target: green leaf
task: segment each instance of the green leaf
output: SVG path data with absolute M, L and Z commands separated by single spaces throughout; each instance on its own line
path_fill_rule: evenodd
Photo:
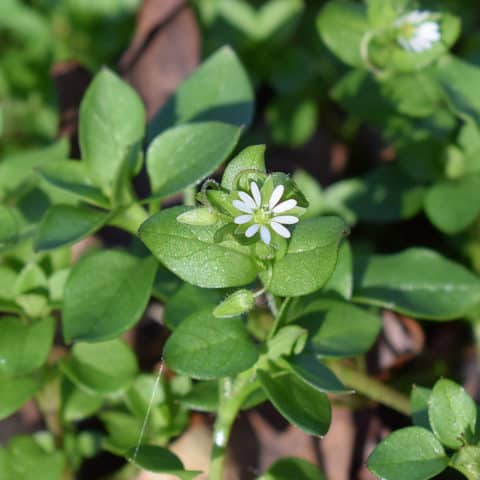
M 217 244 L 213 239 L 219 226 L 192 226 L 178 223 L 176 217 L 188 209 L 184 207 L 175 207 L 160 212 L 150 218 L 140 227 L 139 236 L 154 255 L 168 268 L 185 281 L 204 288 L 223 288 L 241 286 L 245 285 L 253 281 L 257 275 L 257 268 L 249 252 L 248 248 L 240 246 L 235 241 L 225 241 Z
M 17 480 L 62 480 L 66 462 L 64 453 L 57 450 L 48 451 L 39 444 L 33 437 L 25 436 L 16 436 L 9 442 L 7 451 L 8 453 L 7 462 L 10 463 L 11 478 Z M 0 473 L 0 477 L 3 480 L 2 473 Z
M 15 290 L 15 286 L 17 279 L 17 272 L 13 269 L 4 265 L 0 265 L 0 298 L 4 299 L 13 300 L 16 294 Z
M 105 68 L 97 74 L 87 90 L 80 107 L 79 134 L 80 149 L 92 181 L 104 191 L 108 196 L 112 195 L 123 166 L 133 151 L 139 147 L 145 132 L 145 113 L 143 103 L 133 89 L 112 72 Z
M 147 169 L 150 180 L 153 196 L 162 198 L 171 195 L 199 182 L 212 173 L 228 156 L 236 145 L 242 128 L 236 126 L 217 122 L 202 122 L 198 123 L 177 126 L 166 131 L 152 141 L 147 152 Z
M 110 203 L 107 197 L 103 195 L 101 189 L 93 185 L 88 175 L 85 163 L 83 162 L 71 160 L 63 160 L 59 162 L 51 162 L 41 167 L 36 170 L 43 180 L 52 186 L 76 198 L 99 207 L 108 208 Z
M 425 190 L 408 177 L 396 166 L 381 166 L 361 179 L 357 179 L 358 186 L 345 201 L 346 206 L 352 210 L 360 220 L 371 222 L 390 222 L 413 217 L 420 211 L 423 205 Z
M 325 480 L 325 476 L 321 472 L 318 467 L 300 458 L 288 457 L 284 457 L 272 464 L 264 474 L 259 477 L 258 480 Z
M 304 195 L 308 202 L 308 207 L 302 218 L 305 219 L 315 217 L 324 212 L 325 202 L 325 197 L 321 186 L 315 177 L 303 170 L 296 170 L 292 177 L 293 181 Z
M 354 300 L 366 303 L 385 307 L 404 314 L 426 319 L 439 320 L 459 318 L 480 301 L 480 280 L 462 266 L 448 259 L 433 251 L 422 248 L 411 248 L 400 253 L 389 255 L 375 255 L 362 257 L 358 260 L 354 269 L 355 281 Z
M 223 296 L 221 292 L 217 290 L 201 288 L 188 284 L 182 285 L 166 303 L 163 318 L 166 325 L 173 331 L 185 318 L 194 313 L 205 309 L 210 308 L 212 311 L 221 300 Z
M 106 342 L 90 344 L 86 343 L 75 343 L 69 357 L 60 363 L 61 368 L 71 381 L 89 392 L 104 395 L 124 391 L 130 386 L 134 379 L 138 369 L 135 355 L 123 341 L 117 339 Z
M 182 405 L 191 410 L 206 412 L 214 412 L 218 410 L 219 402 L 219 386 L 218 381 L 214 380 L 215 381 L 203 381 L 196 383 L 188 393 L 179 400 Z
M 442 62 L 439 62 L 437 70 L 437 77 L 451 106 L 461 115 L 468 117 L 478 123 L 480 120 L 480 95 L 478 91 L 475 87 L 480 82 L 480 69 L 475 65 L 465 62 L 454 56 L 449 56 L 444 58 Z
M 21 231 L 24 223 L 20 213 L 17 209 L 10 207 L 0 205 L 0 247 L 13 245 L 13 244 L 17 243 L 21 235 Z
M 50 208 L 40 224 L 37 233 L 34 243 L 34 247 L 36 251 L 46 251 L 50 250 L 74 243 L 79 240 L 92 234 L 103 226 L 108 219 L 109 214 L 104 212 L 87 207 L 63 205 L 55 205 Z
M 329 428 L 331 419 L 331 411 L 328 399 L 325 395 L 298 378 L 296 375 L 286 370 L 281 369 L 276 365 L 270 362 L 268 371 L 259 370 L 257 373 L 260 381 L 269 399 L 280 413 L 291 423 L 309 434 L 322 436 L 326 434 Z
M 320 13 L 317 19 L 317 27 L 321 36 L 323 41 L 332 52 L 344 62 L 352 66 L 363 68 L 365 66 L 361 57 L 361 42 L 363 37 L 369 28 L 365 6 L 355 3 L 350 0 L 334 0 L 327 3 Z
M 477 480 L 480 476 L 480 446 L 463 446 L 451 459 L 450 466 L 461 472 L 469 480 Z
M 162 403 L 167 401 L 164 387 L 162 382 L 157 382 L 158 374 L 154 375 L 140 374 L 135 380 L 132 386 L 125 394 L 125 402 L 131 412 L 143 421 L 151 404 L 150 415 L 154 416 L 155 412 L 155 407 Z
M 294 322 L 309 331 L 309 339 L 307 343 L 307 350 L 323 357 L 352 357 L 366 353 L 375 341 L 380 331 L 381 323 L 379 316 L 351 304 L 335 300 L 318 300 L 307 306 L 304 312 Z
M 427 480 L 433 478 L 445 469 L 449 460 L 444 451 L 443 447 L 433 434 L 427 430 L 416 426 L 401 429 L 394 432 L 378 445 L 368 459 L 368 467 L 371 472 L 386 480 Z
M 65 138 L 47 147 L 28 150 L 12 154 L 4 157 L 0 163 L 0 198 L 12 193 L 22 185 L 30 184 L 34 179 L 34 169 L 52 162 L 62 160 L 67 158 L 69 149 L 69 141 Z
M 447 379 L 440 379 L 434 386 L 429 401 L 428 418 L 433 431 L 442 443 L 446 446 L 453 449 L 458 449 L 466 443 L 470 443 L 475 432 L 477 416 L 477 408 L 475 403 L 471 397 L 465 392 L 464 388 L 452 381 Z
M 21 375 L 29 373 L 41 367 L 45 362 L 48 356 L 53 340 L 55 326 L 55 322 L 53 318 L 49 318 L 36 321 L 31 324 L 14 317 L 5 317 L 0 319 L 0 325 L 2 332 L 0 339 L 0 372 L 9 375 Z
M 254 101 L 254 94 L 246 73 L 243 67 L 233 50 L 229 47 L 223 47 L 211 56 L 188 78 L 184 81 L 162 108 L 154 117 L 150 123 L 148 131 L 148 138 L 149 142 L 160 133 L 174 125 L 202 121 L 214 121 L 227 123 L 240 127 L 249 125 L 253 117 Z
M 317 127 L 317 121 L 318 113 L 316 100 L 311 98 L 304 98 L 296 96 L 278 96 L 269 104 L 266 112 L 265 117 L 270 128 L 273 141 L 277 144 L 290 146 L 294 147 L 303 145 L 312 137 Z
M 175 275 L 169 270 L 163 266 L 164 265 L 159 264 L 154 282 L 152 294 L 154 297 L 163 302 L 167 302 L 183 284 L 182 280 Z
M 391 102 L 400 113 L 411 116 L 418 117 L 425 117 L 434 114 L 436 110 L 443 107 L 444 100 L 442 91 L 437 80 L 432 73 L 431 69 L 426 69 L 419 72 L 414 72 L 401 75 L 396 75 L 382 83 L 381 88 L 386 100 Z
M 222 177 L 221 186 L 228 190 L 233 190 L 235 187 L 235 180 L 240 173 L 246 170 L 256 170 L 264 173 L 266 172 L 265 165 L 265 161 L 264 157 L 266 148 L 265 145 L 253 145 L 255 146 L 250 146 L 244 149 L 227 164 Z
M 325 284 L 334 271 L 341 239 L 348 233 L 348 226 L 338 217 L 320 217 L 300 222 L 294 231 L 288 246 L 287 254 L 280 260 L 274 263 L 270 284 L 267 280 L 269 274 L 263 271 L 260 275 L 264 283 L 268 285 L 268 290 L 275 295 L 282 296 L 302 296 L 317 290 Z
M 428 415 L 428 410 L 429 402 L 432 390 L 430 389 L 413 385 L 410 397 L 411 413 L 412 420 L 413 424 L 417 426 L 422 427 L 428 430 L 431 430 Z
M 474 222 L 479 215 L 480 211 L 480 175 L 468 175 L 457 180 L 447 180 L 434 184 L 429 191 L 425 200 L 425 210 L 431 222 L 444 233 L 451 234 L 458 233 L 466 228 Z
M 101 413 L 99 415 L 108 433 L 108 437 L 104 440 L 103 444 L 104 448 L 119 456 L 125 454 L 131 447 L 137 443 L 142 426 L 142 420 L 132 415 L 132 414 L 121 411 L 107 411 Z
M 0 397 L 0 420 L 7 417 L 16 411 L 40 389 L 44 381 L 44 376 L 37 373 L 19 376 L 11 376 L 0 373 L 0 383 L 2 394 Z
M 347 300 L 351 300 L 353 289 L 353 260 L 351 248 L 348 241 L 344 240 L 339 249 L 337 263 L 334 272 L 323 288 L 324 292 L 331 292 L 339 295 Z
M 340 394 L 350 394 L 354 392 L 350 389 L 346 388 L 329 368 L 325 365 L 314 355 L 307 353 L 302 353 L 289 359 L 288 360 L 288 364 L 293 373 L 312 387 L 323 393 Z
M 100 395 L 95 394 L 78 387 L 73 383 L 64 377 L 61 384 L 61 414 L 63 419 L 67 422 L 76 422 L 82 420 L 91 416 L 101 408 L 104 402 L 104 398 Z
M 150 297 L 157 264 L 151 257 L 140 259 L 119 251 L 100 251 L 83 258 L 74 266 L 65 286 L 63 309 L 63 322 L 64 336 L 67 342 L 75 341 L 101 341 L 113 338 L 127 330 L 139 320 L 145 309 Z
M 178 373 L 187 375 L 194 378 L 203 379 L 221 378 L 235 375 L 251 367 L 257 359 L 258 353 L 254 344 L 249 340 L 247 332 L 241 319 L 235 318 L 224 320 L 220 320 L 214 317 L 209 308 L 191 315 L 182 322 L 168 339 L 164 349 L 164 358 L 170 368 Z
M 153 472 L 164 473 L 175 476 L 183 480 L 191 480 L 203 472 L 193 471 L 185 471 L 182 463 L 178 457 L 166 448 L 154 445 L 142 445 L 137 451 L 134 447 L 127 452 L 126 457 L 140 468 Z

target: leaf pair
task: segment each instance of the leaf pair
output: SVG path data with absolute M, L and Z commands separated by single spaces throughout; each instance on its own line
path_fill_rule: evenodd
M 442 379 L 437 382 L 432 390 L 421 388 L 414 388 L 411 398 L 413 414 L 413 421 L 417 426 L 404 428 L 393 433 L 377 446 L 368 461 L 368 467 L 374 473 L 388 480 L 403 480 L 407 476 L 413 480 L 428 480 L 443 471 L 448 465 L 460 471 L 470 480 L 480 478 L 480 449 L 478 442 L 480 432 L 477 425 L 477 406 L 463 388 L 450 380 Z M 457 452 L 450 456 L 445 450 L 444 446 Z

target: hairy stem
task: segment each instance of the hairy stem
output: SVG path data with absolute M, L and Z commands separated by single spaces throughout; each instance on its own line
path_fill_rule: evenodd
M 195 206 L 195 202 L 196 190 L 194 186 L 190 186 L 185 189 L 183 193 L 184 197 L 183 203 L 187 206 Z
M 405 395 L 375 379 L 368 376 L 364 373 L 358 370 L 337 361 L 328 362 L 328 365 L 345 385 L 353 389 L 357 392 L 388 407 L 408 416 L 411 412 L 409 399 Z
M 220 403 L 218 412 L 214 427 L 213 438 L 213 446 L 211 456 L 210 465 L 209 480 L 222 480 L 227 446 L 233 424 L 245 400 L 258 386 L 258 382 L 255 381 L 255 373 L 252 368 L 240 374 L 234 382 L 228 378 L 223 380 L 220 384 Z

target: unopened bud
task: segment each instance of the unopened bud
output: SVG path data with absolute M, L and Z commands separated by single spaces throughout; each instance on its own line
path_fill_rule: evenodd
M 218 219 L 216 214 L 205 207 L 199 207 L 192 209 L 188 210 L 178 216 L 177 217 L 177 221 L 180 223 L 197 226 L 203 226 L 212 225 L 217 223 Z
M 249 290 L 243 289 L 235 292 L 229 296 L 220 304 L 213 311 L 214 316 L 219 318 L 232 317 L 248 312 L 254 307 L 255 299 L 253 292 Z

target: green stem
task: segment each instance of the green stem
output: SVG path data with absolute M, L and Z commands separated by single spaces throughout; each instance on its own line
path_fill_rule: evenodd
M 121 211 L 111 219 L 110 224 L 116 226 L 125 230 L 134 235 L 136 235 L 141 224 L 148 218 L 148 214 L 144 208 L 139 204 L 135 203 Z
M 213 446 L 211 456 L 210 465 L 209 480 L 222 480 L 227 446 L 233 424 L 246 398 L 259 386 L 255 379 L 255 372 L 251 369 L 239 375 L 234 383 L 228 378 L 223 380 L 220 384 L 220 403 L 218 412 L 214 427 L 213 438 Z
M 343 383 L 357 392 L 388 407 L 408 416 L 411 414 L 410 403 L 408 397 L 394 389 L 368 376 L 362 372 L 337 361 L 328 362 L 328 365 Z
M 183 202 L 185 206 L 195 206 L 195 202 L 196 190 L 194 186 L 190 186 L 192 187 L 187 187 L 184 191 L 184 202 Z

